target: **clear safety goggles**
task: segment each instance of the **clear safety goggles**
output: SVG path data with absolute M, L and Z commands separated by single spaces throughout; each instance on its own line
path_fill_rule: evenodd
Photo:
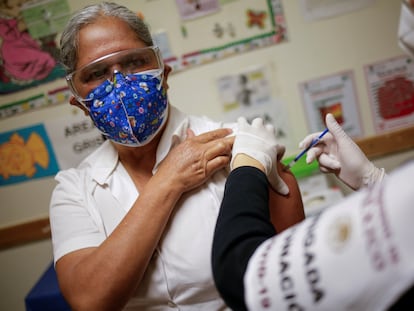
M 72 92 L 78 101 L 83 102 L 90 101 L 81 95 L 82 93 L 84 96 L 107 80 L 112 81 L 115 72 L 117 71 L 122 73 L 123 75 L 134 74 L 151 70 L 159 70 L 162 74 L 164 67 L 158 46 L 149 46 L 144 48 L 130 49 L 121 51 L 110 54 L 97 59 L 86 65 L 72 72 L 65 77 Z

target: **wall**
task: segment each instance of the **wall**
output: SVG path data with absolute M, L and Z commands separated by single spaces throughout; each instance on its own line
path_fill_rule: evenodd
M 296 145 L 307 132 L 307 122 L 298 87 L 299 82 L 350 69 L 354 70 L 362 123 L 365 136 L 374 135 L 374 131 L 363 70 L 363 65 L 403 54 L 397 44 L 397 33 L 400 8 L 400 1 L 378 0 L 373 6 L 348 14 L 312 23 L 305 22 L 302 17 L 298 1 L 283 1 L 288 33 L 288 42 L 228 58 L 206 65 L 200 66 L 171 76 L 169 96 L 172 104 L 189 113 L 207 115 L 214 118 L 219 117 L 222 113 L 216 86 L 216 79 L 226 73 L 237 73 L 240 69 L 248 66 L 265 64 L 271 67 L 272 92 L 285 103 L 291 124 L 291 136 Z M 6 250 L 0 252 L 0 268 L 2 279 L 0 286 L 0 310 L 24 311 L 24 298 L 31 288 L 50 262 L 52 257 L 50 242 L 47 240 Z M 47 216 L 49 198 L 54 185 L 52 177 L 0 188 L 0 227 L 24 221 Z M 60 105 L 23 114 L 0 121 L 1 132 L 72 113 L 73 109 L 66 105 Z M 40 87 L 0 97 L 1 104 L 29 97 L 44 89 L 52 89 L 65 84 L 63 79 Z M 405 160 L 414 156 L 413 150 L 398 155 L 375 160 L 387 169 L 392 169 Z M 160 3 L 160 0 L 150 1 L 118 1 L 137 10 L 140 4 Z M 152 19 L 154 30 L 161 27 L 166 11 L 160 10 L 160 19 Z M 74 0 L 69 3 L 73 11 L 92 1 Z M 151 12 L 150 16 L 157 16 L 156 12 Z M 297 150 L 289 150 L 292 154 Z

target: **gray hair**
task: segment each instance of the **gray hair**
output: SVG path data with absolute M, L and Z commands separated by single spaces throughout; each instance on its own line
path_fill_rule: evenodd
M 136 34 L 138 39 L 142 40 L 145 44 L 149 46 L 153 45 L 153 41 L 148 27 L 141 18 L 138 17 L 136 13 L 125 7 L 115 3 L 105 2 L 87 6 L 76 13 L 71 17 L 62 33 L 60 40 L 60 61 L 68 73 L 74 71 L 76 67 L 78 56 L 78 35 L 83 26 L 94 23 L 99 17 L 106 16 L 115 17 L 127 23 Z

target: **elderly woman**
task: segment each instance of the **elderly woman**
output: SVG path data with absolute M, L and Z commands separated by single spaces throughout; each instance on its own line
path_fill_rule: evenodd
M 217 291 L 213 281 L 210 262 L 212 238 L 228 172 L 234 138 L 228 135 L 237 131 L 236 123 L 226 128 L 223 124 L 206 119 L 184 114 L 170 104 L 167 97 L 167 81 L 171 68 L 164 64 L 145 24 L 129 9 L 113 3 L 102 3 L 86 7 L 75 14 L 62 33 L 61 46 L 62 62 L 69 72 L 66 78 L 73 94 L 69 102 L 83 110 L 108 140 L 76 168 L 60 172 L 56 177 L 58 183 L 51 198 L 50 215 L 55 265 L 61 292 L 74 310 L 162 310 L 172 308 L 183 310 L 223 310 L 227 308 Z M 275 207 L 275 226 L 280 231 L 304 219 L 304 214 L 296 182 L 291 174 L 274 170 L 268 173 L 274 190 L 270 191 L 269 204 Z M 281 165 L 274 156 L 274 168 Z

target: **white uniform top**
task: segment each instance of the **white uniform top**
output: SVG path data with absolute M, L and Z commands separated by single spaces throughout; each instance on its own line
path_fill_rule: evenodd
M 228 172 L 224 169 L 216 173 L 205 185 L 183 195 L 178 202 L 146 272 L 143 280 L 136 293 L 124 310 L 227 310 L 215 287 L 212 276 L 210 263 L 212 238 Z M 118 160 L 118 154 L 108 140 L 88 157 L 76 168 L 59 172 L 56 177 L 58 184 L 53 192 L 50 208 L 50 218 L 55 262 L 67 253 L 83 248 L 99 246 L 111 233 L 135 202 L 139 194 L 123 165 Z M 156 161 L 153 172 L 157 170 L 158 166 L 172 147 L 184 138 L 188 127 L 198 134 L 222 127 L 224 125 L 204 118 L 187 116 L 170 105 L 169 120 L 157 150 Z
M 303 222 L 263 242 L 251 257 L 244 277 L 245 299 L 248 309 L 256 311 L 265 310 L 365 310 L 385 310 L 391 305 L 407 290 L 414 284 L 414 249 L 412 240 L 414 236 L 414 188 L 412 182 L 414 174 L 414 161 L 393 172 L 381 182 L 354 194 L 316 216 L 307 219 Z

